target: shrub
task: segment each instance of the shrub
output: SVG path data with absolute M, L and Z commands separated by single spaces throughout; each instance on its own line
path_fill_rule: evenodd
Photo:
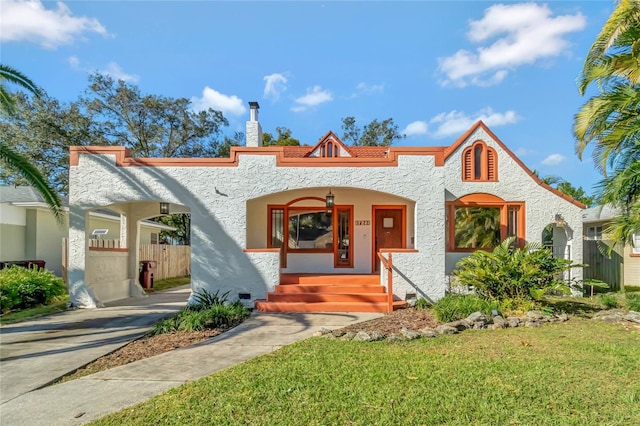
M 618 307 L 618 301 L 615 295 L 616 294 L 607 293 L 603 293 L 598 296 L 602 305 L 604 305 L 607 309 L 616 308 Z
M 43 269 L 29 269 L 14 265 L 10 267 L 0 270 L 0 308 L 2 312 L 13 310 L 22 309 L 52 302 L 57 297 L 66 293 L 66 287 L 62 279 L 56 276 L 50 271 Z
M 416 302 L 414 306 L 415 306 L 415 308 L 427 310 L 431 308 L 432 306 L 432 304 L 428 299 L 424 298 L 419 298 Z
M 222 327 L 228 327 L 236 324 L 242 321 L 249 315 L 249 311 L 238 301 L 231 303 L 227 303 L 228 291 L 220 296 L 219 291 L 213 293 L 203 290 L 194 294 L 195 304 L 187 306 L 175 315 L 165 320 L 158 322 L 155 326 L 152 334 L 163 334 L 175 332 L 193 332 Z
M 626 298 L 627 304 L 629 309 L 633 311 L 640 312 L 640 293 L 626 293 Z
M 466 318 L 471 314 L 478 311 L 488 315 L 490 315 L 494 309 L 499 309 L 498 302 L 490 302 L 474 294 L 463 295 L 455 294 L 449 294 L 434 304 L 433 308 L 436 319 L 441 322 L 448 322 Z
M 532 299 L 539 300 L 546 292 L 555 291 L 570 293 L 569 287 L 562 279 L 558 278 L 565 270 L 582 265 L 574 265 L 568 260 L 554 257 L 552 252 L 537 243 L 530 243 L 521 248 L 512 247 L 514 241 L 514 237 L 509 237 L 490 253 L 482 250 L 477 250 L 457 263 L 454 273 L 460 285 L 472 286 L 477 294 L 488 300 L 519 299 Z

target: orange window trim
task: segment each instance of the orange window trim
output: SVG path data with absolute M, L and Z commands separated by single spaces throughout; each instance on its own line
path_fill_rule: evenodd
M 464 150 L 461 157 L 462 165 L 462 181 L 485 182 L 498 182 L 498 160 L 496 152 L 493 148 L 488 147 L 485 142 L 479 140 L 475 142 L 469 147 Z M 479 178 L 476 178 L 476 153 L 477 147 L 481 147 L 480 169 Z
M 517 247 L 523 247 L 525 242 L 526 216 L 525 212 L 526 202 L 517 202 L 499 201 L 501 198 L 488 194 L 470 194 L 455 201 L 446 203 L 446 208 L 448 220 L 448 250 L 451 252 L 472 252 L 479 249 L 461 248 L 455 247 L 455 209 L 459 207 L 496 207 L 500 208 L 500 234 L 501 242 L 508 237 L 508 209 L 514 207 L 518 209 L 516 243 Z M 481 250 L 491 251 L 493 248 L 486 248 Z
M 349 232 L 350 230 L 349 241 L 348 256 L 349 260 L 349 264 L 338 264 L 339 256 L 338 248 L 339 246 L 337 239 L 339 238 L 336 231 L 333 235 L 334 263 L 334 268 L 354 268 L 353 250 L 354 220 L 354 215 L 353 213 L 354 209 L 353 205 L 338 205 L 335 210 L 336 214 L 332 215 L 334 220 L 333 227 L 337 231 L 338 227 L 339 211 L 342 210 L 349 210 Z

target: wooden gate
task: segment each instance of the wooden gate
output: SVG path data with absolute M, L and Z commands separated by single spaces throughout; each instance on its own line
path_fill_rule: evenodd
M 623 286 L 623 256 L 617 247 L 609 257 L 601 253 L 598 247 L 598 243 L 603 243 L 595 240 L 584 240 L 584 257 L 583 262 L 589 266 L 584 268 L 583 275 L 585 279 L 597 279 L 606 282 L 609 286 L 611 290 L 620 290 Z

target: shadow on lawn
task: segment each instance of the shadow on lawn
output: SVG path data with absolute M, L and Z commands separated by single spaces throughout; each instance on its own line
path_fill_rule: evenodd
M 595 300 L 587 298 L 581 298 L 583 299 L 567 297 L 566 298 L 560 297 L 550 297 L 543 299 L 542 303 L 546 306 L 550 308 L 555 312 L 561 312 L 582 317 L 590 317 L 595 313 L 605 308 L 601 307 Z

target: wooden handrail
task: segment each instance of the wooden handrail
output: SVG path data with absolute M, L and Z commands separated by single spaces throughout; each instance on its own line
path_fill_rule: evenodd
M 387 281 L 388 301 L 388 312 L 391 313 L 393 312 L 393 278 L 392 280 L 393 272 L 393 267 L 392 254 L 390 251 L 388 254 L 389 258 L 388 261 L 380 251 L 377 254 L 377 255 L 381 262 L 383 266 L 387 271 L 388 275 Z

